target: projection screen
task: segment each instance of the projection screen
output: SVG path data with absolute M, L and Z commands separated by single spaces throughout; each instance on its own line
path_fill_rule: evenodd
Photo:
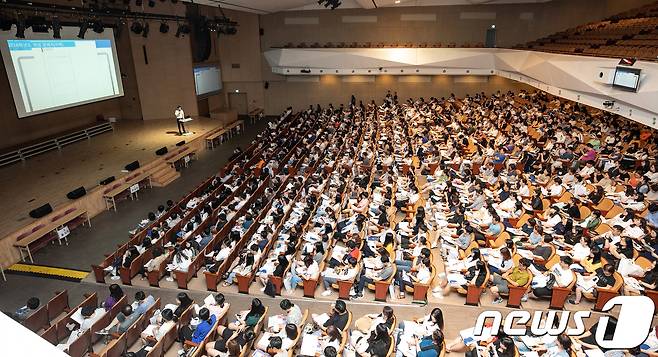
M 107 28 L 101 34 L 88 30 L 83 39 L 77 38 L 79 27 L 64 27 L 61 31 L 61 39 L 53 39 L 51 33 L 34 33 L 29 29 L 25 31 L 25 38 L 15 38 L 15 25 L 12 31 L 0 31 L 0 50 L 12 92 L 18 116 L 20 118 L 123 96 L 123 90 L 112 28 Z

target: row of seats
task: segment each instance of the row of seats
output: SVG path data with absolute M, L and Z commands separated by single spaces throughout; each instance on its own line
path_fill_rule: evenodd
M 280 47 L 283 48 L 453 48 L 457 47 L 462 48 L 481 48 L 485 47 L 484 42 L 465 42 L 460 45 L 455 42 L 444 43 L 440 42 L 428 43 L 424 42 L 420 43 L 409 42 L 403 43 L 396 42 L 390 43 L 381 42 L 377 43 L 368 42 L 360 43 L 356 42 L 348 43 L 343 42 L 337 43 L 332 43 L 330 42 L 322 44 L 318 42 L 308 44 L 304 42 L 297 44 L 290 42 Z
M 569 54 L 580 54 L 598 56 L 621 57 L 634 57 L 645 60 L 656 60 L 658 56 L 658 14 L 657 5 L 653 4 L 619 14 L 608 19 L 583 25 L 550 35 L 523 45 L 515 46 L 518 48 Z

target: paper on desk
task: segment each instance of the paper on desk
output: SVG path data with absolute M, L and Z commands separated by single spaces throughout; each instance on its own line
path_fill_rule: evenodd
M 307 356 L 315 356 L 315 352 L 317 351 L 319 343 L 319 337 L 315 335 L 308 334 L 304 336 L 300 350 L 300 355 Z

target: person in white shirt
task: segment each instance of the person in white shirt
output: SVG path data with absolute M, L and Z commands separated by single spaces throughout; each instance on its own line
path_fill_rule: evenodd
M 559 263 L 554 265 L 549 271 L 543 274 L 537 270 L 532 265 L 530 269 L 535 277 L 532 283 L 532 296 L 540 298 L 550 298 L 552 295 L 552 291 L 553 287 L 559 287 L 564 288 L 570 285 L 574 279 L 574 275 L 572 272 L 570 267 L 573 263 L 573 259 L 569 256 L 562 256 Z M 554 281 L 550 285 L 549 283 L 550 279 Z
M 335 268 L 328 268 L 322 273 L 323 279 L 323 285 L 325 290 L 322 292 L 322 296 L 328 296 L 332 294 L 332 289 L 331 285 L 337 283 L 338 280 L 345 281 L 353 280 L 358 272 L 358 261 L 353 257 L 348 257 L 348 264 L 343 265 Z
M 174 112 L 178 127 L 179 134 L 182 135 L 187 132 L 184 126 L 184 123 L 180 121 L 185 118 L 185 114 L 181 106 L 177 106 L 175 112 Z
M 88 330 L 99 320 L 104 316 L 106 312 L 104 308 L 84 307 L 80 309 L 81 320 L 78 329 L 73 330 L 74 327 L 72 323 L 65 326 L 72 331 L 66 342 L 57 345 L 57 348 L 65 352 L 73 342 L 74 342 L 83 334 Z
M 158 313 L 156 312 L 150 319 L 149 324 L 140 335 L 145 345 L 150 345 L 152 340 L 160 341 L 171 328 L 176 325 L 173 312 L 171 309 L 165 309 Z
M 283 299 L 280 304 L 280 308 L 286 312 L 284 316 L 287 324 L 293 324 L 298 326 L 301 324 L 303 316 L 302 312 L 298 305 L 293 304 L 289 299 Z

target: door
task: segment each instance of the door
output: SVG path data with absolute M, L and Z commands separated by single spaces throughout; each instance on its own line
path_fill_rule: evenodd
M 247 93 L 229 93 L 229 105 L 230 109 L 236 110 L 238 114 L 248 114 L 248 108 Z

